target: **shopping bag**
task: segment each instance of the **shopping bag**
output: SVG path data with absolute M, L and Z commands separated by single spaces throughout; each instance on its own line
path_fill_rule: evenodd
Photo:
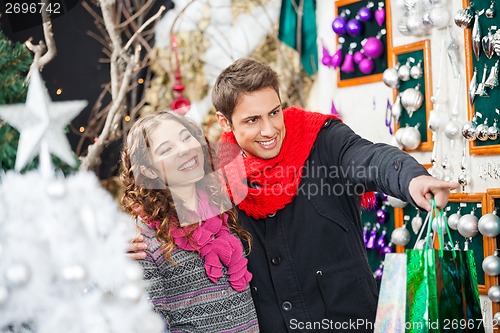
M 434 200 L 432 200 L 433 208 L 427 217 L 422 228 L 427 227 L 427 235 L 424 249 L 407 250 L 407 276 L 406 333 L 417 333 L 472 332 L 476 333 L 484 332 L 483 320 L 480 305 L 474 259 L 472 251 L 445 250 L 443 232 L 441 227 L 436 227 L 439 240 L 439 249 L 433 249 L 434 242 L 431 232 L 432 224 L 435 219 L 447 228 L 447 236 L 453 244 L 444 213 L 436 208 Z M 423 229 L 418 238 L 420 239 Z
M 374 326 L 374 333 L 385 333 L 389 332 L 400 333 L 405 333 L 405 319 L 406 297 L 406 263 L 407 261 L 405 253 L 389 253 L 385 255 L 384 264 L 384 272 L 381 283 L 377 308 L 376 319 Z

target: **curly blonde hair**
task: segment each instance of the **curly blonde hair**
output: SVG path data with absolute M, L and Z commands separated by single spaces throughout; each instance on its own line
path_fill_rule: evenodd
M 141 167 L 153 168 L 150 150 L 150 139 L 148 135 L 164 120 L 173 120 L 183 125 L 201 145 L 204 156 L 204 166 L 205 175 L 202 180 L 197 182 L 197 187 L 203 185 L 212 201 L 221 211 L 225 211 L 229 228 L 238 235 L 245 244 L 249 252 L 251 248 L 252 239 L 250 234 L 238 223 L 236 210 L 225 193 L 219 176 L 213 173 L 215 154 L 199 127 L 187 118 L 170 111 L 162 111 L 146 115 L 135 122 L 128 133 L 122 150 L 121 161 L 121 171 L 120 178 L 125 187 L 121 203 L 126 211 L 137 219 L 137 217 L 151 221 L 160 221 L 161 225 L 156 232 L 156 238 L 163 243 L 162 250 L 165 257 L 169 262 L 174 263 L 171 256 L 176 244 L 170 233 L 170 227 L 174 224 L 179 226 L 179 216 L 189 211 L 184 205 L 174 204 L 182 201 L 174 197 L 168 186 L 159 178 L 152 179 L 145 176 L 141 173 Z M 197 225 L 192 225 L 185 228 L 189 237 L 194 231 Z

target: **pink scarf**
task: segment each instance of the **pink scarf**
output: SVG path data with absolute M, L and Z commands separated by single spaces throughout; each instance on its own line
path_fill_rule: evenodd
M 230 233 L 227 222 L 228 218 L 226 214 L 217 214 L 218 211 L 216 206 L 210 204 L 209 197 L 204 191 L 198 191 L 199 200 L 198 207 L 199 216 L 204 220 L 189 237 L 187 235 L 189 228 L 185 228 L 172 224 L 170 227 L 170 233 L 174 239 L 176 245 L 180 248 L 189 251 L 195 251 L 199 252 L 204 261 L 204 266 L 208 277 L 212 282 L 217 283 L 222 274 L 222 265 L 227 267 L 228 280 L 232 288 L 237 291 L 243 291 L 252 278 L 252 274 L 247 269 L 247 264 L 248 260 L 243 256 L 243 247 L 241 241 L 235 236 Z M 157 230 L 160 224 L 156 221 L 150 221 L 143 219 L 153 229 Z

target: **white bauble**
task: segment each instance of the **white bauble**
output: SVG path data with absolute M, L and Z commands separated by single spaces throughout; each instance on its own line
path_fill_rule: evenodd
M 460 234 L 464 237 L 473 237 L 477 235 L 478 233 L 478 218 L 475 216 L 471 214 L 466 214 L 459 219 L 458 224 L 458 230 Z

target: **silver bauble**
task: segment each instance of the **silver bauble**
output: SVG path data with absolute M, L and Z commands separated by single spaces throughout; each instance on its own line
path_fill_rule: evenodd
M 120 289 L 118 293 L 118 296 L 123 299 L 129 301 L 133 303 L 137 303 L 140 301 L 142 294 L 142 290 L 135 284 L 130 283 Z
M 419 86 L 415 87 L 417 88 L 409 88 L 405 90 L 401 93 L 401 103 L 403 107 L 407 110 L 410 116 L 422 106 L 424 99 L 424 97 L 422 93 L 418 90 Z
M 466 122 L 462 127 L 461 131 L 464 138 L 470 141 L 472 141 L 476 139 L 476 127 L 474 123 L 470 122 Z
M 448 12 L 445 8 L 439 7 L 437 8 L 433 8 L 429 14 L 429 18 L 432 23 L 433 27 L 439 29 L 443 29 L 447 27 L 449 23 L 450 16 Z
M 464 29 L 468 27 L 472 26 L 473 21 L 475 16 L 471 14 L 473 13 L 468 9 L 461 9 L 459 10 L 458 10 L 454 17 L 455 24 L 459 27 Z
M 387 196 L 387 200 L 386 200 L 388 204 L 389 205 L 396 208 L 403 208 L 407 206 L 407 202 L 401 200 L 397 198 L 391 196 Z
M 478 233 L 478 218 L 475 216 L 471 214 L 466 214 L 459 219 L 458 224 L 458 230 L 460 234 L 464 237 L 473 237 L 477 235 Z
M 418 234 L 422 226 L 423 222 L 422 217 L 421 219 L 420 215 L 416 215 L 418 216 L 413 217 L 411 221 L 411 223 L 412 229 L 415 234 Z
M 458 183 L 463 186 L 467 186 L 470 185 L 471 181 L 471 178 L 469 174 L 464 170 L 458 177 Z
M 493 324 L 496 325 L 500 324 L 500 312 L 498 312 L 494 314 L 493 319 Z
M 490 255 L 485 258 L 482 263 L 482 268 L 485 273 L 490 276 L 496 276 L 500 274 L 500 259 L 498 256 L 494 255 Z
M 479 141 L 484 141 L 488 140 L 488 126 L 483 124 L 479 124 L 476 128 L 476 139 L 481 140 Z
M 421 66 L 421 62 L 418 63 L 418 64 L 411 67 L 410 71 L 410 75 L 413 79 L 417 79 L 421 78 L 423 74 L 423 70 Z
M 396 120 L 397 122 L 401 116 L 402 112 L 401 104 L 400 99 L 400 94 L 398 94 L 396 100 L 393 105 L 392 107 L 391 114 Z
M 398 89 L 400 84 L 398 75 L 398 71 L 394 68 L 388 68 L 383 72 L 383 76 L 382 78 L 384 83 L 389 87 L 394 89 Z
M 410 239 L 410 234 L 408 230 L 407 230 L 405 226 L 403 226 L 398 228 L 394 229 L 391 235 L 391 242 L 397 245 L 401 246 L 405 246 L 409 243 Z
M 0 307 L 4 304 L 6 304 L 9 297 L 9 291 L 5 286 L 1 285 L 0 286 Z
M 390 143 L 389 143 L 390 145 L 395 147 L 401 150 L 404 148 L 397 140 L 395 136 L 392 136 Z
M 442 180 L 444 177 L 444 173 L 443 169 L 435 165 L 428 169 L 429 176 L 430 174 L 434 179 Z
M 494 35 L 493 40 L 492 42 L 495 53 L 499 56 L 500 56 L 500 30 L 497 30 L 495 34 Z
M 497 126 L 495 125 L 488 127 L 488 138 L 491 140 L 495 140 L 499 137 L 498 136 L 499 131 Z
M 398 77 L 401 81 L 408 81 L 410 78 L 410 67 L 408 63 L 400 66 L 397 71 Z
M 61 274 L 62 278 L 68 282 L 80 282 L 84 281 L 87 276 L 87 274 L 86 270 L 83 266 L 75 264 L 76 265 L 68 265 L 63 268 Z
M 500 233 L 500 219 L 496 214 L 490 213 L 492 214 L 486 214 L 481 217 L 478 222 L 478 229 L 481 234 L 488 237 L 495 237 L 499 235 Z
M 425 28 L 432 28 L 433 26 L 433 22 L 431 20 L 430 16 L 430 12 L 425 12 L 422 17 L 422 22 Z
M 406 19 L 406 24 L 409 34 L 415 36 L 422 34 L 423 28 L 423 23 L 421 17 L 418 15 L 411 15 Z
M 488 291 L 488 296 L 491 301 L 496 303 L 500 302 L 500 286 L 496 285 L 497 286 L 492 286 Z
M 31 275 L 31 271 L 28 265 L 24 263 L 18 262 L 12 264 L 6 269 L 5 274 L 5 278 L 8 284 L 13 287 L 21 287 L 25 285 L 30 281 Z
M 458 211 L 457 213 L 451 214 L 448 218 L 448 226 L 453 230 L 458 230 L 458 222 L 461 217 L 461 215 Z
M 401 142 L 404 147 L 409 150 L 412 150 L 417 149 L 421 142 L 421 135 L 417 128 L 413 127 L 409 127 L 405 129 L 401 138 Z
M 409 36 L 411 34 L 409 30 L 408 29 L 407 22 L 407 18 L 405 17 L 400 18 L 397 23 L 397 28 L 400 33 L 405 36 Z
M 447 234 L 447 230 L 446 225 L 443 219 L 439 216 L 438 217 L 433 219 L 432 224 L 432 229 L 434 233 L 438 234 L 438 228 L 440 227 L 443 235 Z
M 444 133 L 447 138 L 451 140 L 456 140 L 460 138 L 461 136 L 461 130 L 462 126 L 459 120 L 452 120 L 446 124 L 444 128 Z
M 395 136 L 395 138 L 397 142 L 401 145 L 403 145 L 402 142 L 402 138 L 405 132 L 408 128 L 409 127 L 401 127 L 396 131 Z
M 430 111 L 428 122 L 428 128 L 433 132 L 437 132 L 443 129 L 445 125 L 449 122 L 449 118 L 447 113 L 439 110 L 440 109 L 435 109 Z

